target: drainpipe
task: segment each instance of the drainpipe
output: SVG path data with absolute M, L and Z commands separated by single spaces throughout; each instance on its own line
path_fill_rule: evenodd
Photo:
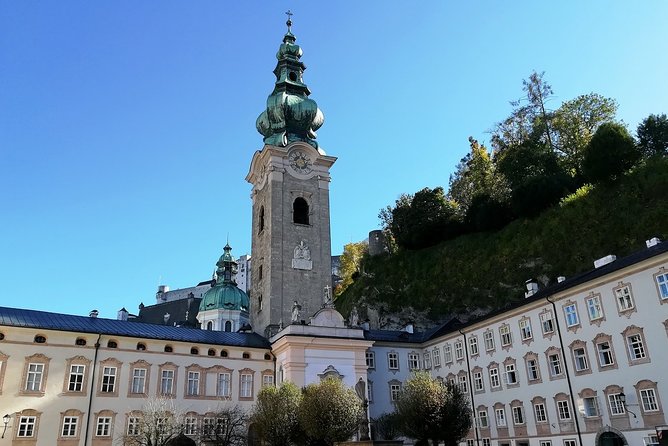
M 561 349 L 563 362 L 567 380 L 569 392 L 576 429 L 580 445 L 583 446 L 582 436 L 579 423 L 575 400 L 573 394 L 573 390 L 568 365 L 568 361 L 566 360 L 565 351 L 561 330 L 557 314 L 556 303 L 550 300 L 550 296 L 546 296 L 546 300 L 552 304 L 553 312 Z
M 89 395 L 86 422 L 84 440 L 84 446 L 88 446 L 88 435 L 91 415 L 90 411 L 91 411 L 93 395 L 95 388 L 95 372 L 96 370 L 98 353 L 100 345 L 101 333 L 99 333 L 98 338 L 95 344 L 95 351 L 92 369 L 91 376 L 91 384 L 89 390 Z
M 475 407 L 472 376 L 471 372 L 469 355 L 466 335 L 460 328 L 459 332 L 464 338 L 464 347 L 466 359 L 468 378 L 469 385 L 468 385 L 470 400 L 471 398 L 471 406 L 473 418 L 474 427 L 474 431 L 477 445 L 480 446 L 480 439 L 479 428 L 477 424 L 476 412 Z

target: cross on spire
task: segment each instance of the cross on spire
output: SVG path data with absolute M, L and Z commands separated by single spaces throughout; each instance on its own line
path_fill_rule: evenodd
M 287 20 L 286 24 L 288 28 L 288 32 L 291 32 L 291 27 L 292 23 L 291 18 L 293 14 L 290 9 L 288 11 L 284 13 L 288 16 L 288 20 Z

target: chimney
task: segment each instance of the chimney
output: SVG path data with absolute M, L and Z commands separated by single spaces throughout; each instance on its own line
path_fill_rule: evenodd
M 606 256 L 598 259 L 594 262 L 594 266 L 595 268 L 599 268 L 603 266 L 613 262 L 617 259 L 615 255 L 608 255 Z
M 127 321 L 128 319 L 128 312 L 124 307 L 118 311 L 117 314 L 117 320 Z
M 405 332 L 409 334 L 413 334 L 414 332 L 414 327 L 412 323 L 407 323 L 404 329 Z
M 525 294 L 525 298 L 528 298 L 532 296 L 537 292 L 538 292 L 538 283 L 534 280 L 536 279 L 530 279 L 526 281 L 525 282 L 526 290 Z
M 566 280 L 566 277 L 564 276 L 558 276 L 557 278 L 557 282 L 560 283 Z
M 99 313 L 98 310 L 94 309 L 95 310 L 91 310 L 89 314 L 89 317 L 93 318 L 97 318 Z
M 646 241 L 646 247 L 649 248 L 650 248 L 659 244 L 661 241 L 658 237 L 654 237 Z

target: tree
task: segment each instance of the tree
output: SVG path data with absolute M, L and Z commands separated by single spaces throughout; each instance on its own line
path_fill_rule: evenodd
M 128 446 L 166 446 L 171 440 L 179 435 L 184 430 L 184 413 L 175 405 L 175 401 L 171 398 L 161 397 L 154 397 L 146 399 L 141 411 L 131 414 L 131 424 L 122 439 L 123 445 Z
M 265 386 L 258 394 L 257 401 L 251 416 L 251 420 L 258 430 L 260 438 L 269 446 L 289 446 L 297 437 L 300 429 L 298 421 L 298 412 L 302 397 L 300 389 L 292 383 L 286 382 L 279 387 Z
M 377 418 L 372 420 L 372 424 L 373 432 L 372 437 L 376 440 L 394 440 L 401 435 L 397 428 L 397 420 L 396 411 L 391 413 L 384 413 Z
M 351 285 L 359 272 L 360 266 L 364 255 L 368 253 L 368 243 L 363 242 L 344 244 L 344 249 L 340 259 L 340 266 L 339 270 L 341 281 L 334 292 L 338 297 L 347 287 Z
M 336 442 L 348 440 L 358 429 L 362 414 L 362 403 L 353 389 L 346 387 L 341 380 L 334 378 L 328 378 L 317 384 L 310 384 L 304 390 L 301 404 L 298 413 L 298 419 L 310 442 L 317 445 L 332 445 Z
M 552 131 L 550 122 L 552 118 L 552 114 L 547 112 L 545 103 L 553 93 L 552 87 L 543 79 L 545 72 L 538 73 L 534 70 L 528 80 L 523 80 L 523 90 L 525 91 L 527 99 L 530 105 L 533 117 L 534 134 L 542 136 L 550 148 L 554 151 L 554 145 L 552 135 Z
M 666 156 L 668 153 L 668 118 L 666 114 L 658 115 L 651 114 L 640 123 L 637 128 L 637 133 L 638 145 L 644 156 L 649 157 L 659 155 Z
M 607 98 L 595 93 L 590 93 L 585 95 L 581 95 L 569 101 L 565 102 L 554 112 L 553 127 L 557 136 L 556 147 L 557 153 L 562 157 L 567 168 L 576 174 L 580 174 L 583 154 L 585 149 L 598 127 L 605 122 L 614 122 L 617 109 L 617 102 L 613 99 Z
M 474 197 L 478 195 L 491 195 L 497 193 L 496 186 L 500 183 L 487 148 L 472 137 L 469 137 L 470 151 L 464 158 L 462 158 L 455 171 L 450 177 L 449 183 L 448 198 L 458 203 L 460 212 L 465 214 L 469 207 Z
M 406 382 L 395 403 L 397 426 L 404 435 L 415 440 L 420 443 L 427 444 L 430 439 L 435 446 L 442 442 L 447 446 L 455 446 L 467 434 L 472 424 L 471 415 L 472 413 L 465 394 L 457 386 L 447 385 L 440 381 L 431 377 L 429 372 L 415 372 Z
M 205 417 L 205 423 L 202 428 L 200 435 L 200 441 L 207 446 L 241 446 L 246 444 L 246 440 L 248 429 L 248 413 L 238 405 L 226 407 L 219 407 L 212 415 Z M 207 419 L 211 420 L 207 425 L 206 421 Z
M 583 161 L 583 172 L 588 180 L 594 183 L 604 182 L 613 180 L 629 170 L 639 159 L 641 154 L 627 130 L 623 125 L 615 123 L 605 123 L 600 126 L 592 138 L 585 151 Z

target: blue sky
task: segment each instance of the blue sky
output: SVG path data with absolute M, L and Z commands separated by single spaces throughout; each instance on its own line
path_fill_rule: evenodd
M 542 2 L 528 1 L 318 2 L 294 1 L 99 1 L 3 1 L 0 14 L 0 305 L 83 314 L 96 307 L 104 317 L 113 317 L 122 306 L 135 313 L 140 302 L 151 305 L 159 282 L 178 289 L 208 278 L 228 236 L 236 256 L 250 251 L 251 186 L 244 181 L 253 152 L 263 146 L 254 124 L 274 83 L 275 54 L 285 30 L 285 10 L 293 10 L 293 31 L 304 51 L 305 79 L 326 118 L 317 140 L 329 155 L 340 157 L 332 170 L 331 197 L 332 251 L 340 254 L 345 243 L 362 240 L 379 225 L 377 213 L 403 193 L 412 193 L 424 187 L 447 186 L 449 175 L 468 148 L 468 136 L 488 142 L 490 128 L 509 113 L 508 101 L 520 97 L 522 81 L 535 69 L 554 87 L 551 108 L 582 93 L 596 92 L 619 101 L 619 116 L 632 130 L 650 113 L 668 113 L 668 1 L 586 1 Z

